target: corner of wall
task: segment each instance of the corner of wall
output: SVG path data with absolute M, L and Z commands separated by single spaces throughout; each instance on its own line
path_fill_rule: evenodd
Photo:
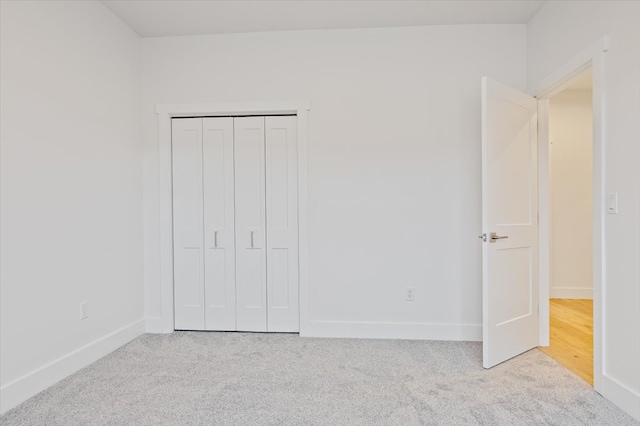
M 40 367 L 8 383 L 0 388 L 0 414 L 2 414 L 72 374 L 105 356 L 143 334 L 145 330 L 145 320 L 141 318 L 67 354 Z

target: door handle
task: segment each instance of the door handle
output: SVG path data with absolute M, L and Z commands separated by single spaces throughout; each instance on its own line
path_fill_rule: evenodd
M 497 240 L 502 239 L 507 239 L 510 237 L 506 236 L 499 236 L 494 232 L 493 232 L 489 234 L 489 242 L 494 244 Z M 486 233 L 481 234 L 478 238 L 482 239 L 483 242 L 486 242 L 488 238 Z
M 252 230 L 251 232 L 250 230 L 250 236 L 251 248 L 254 248 L 254 232 L 256 232 Z
M 490 243 L 495 243 L 497 240 L 502 239 L 507 239 L 510 237 L 506 236 L 498 236 L 495 232 L 491 232 L 493 233 L 490 233 Z
M 216 231 L 218 230 L 214 231 L 214 247 L 218 248 L 218 231 Z

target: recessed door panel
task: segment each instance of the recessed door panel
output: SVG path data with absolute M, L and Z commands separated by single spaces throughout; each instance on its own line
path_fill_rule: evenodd
M 250 248 L 245 250 L 244 255 L 245 261 L 243 274 L 245 278 L 242 290 L 245 308 L 251 309 L 264 310 L 264 300 L 263 253 L 262 248 Z
M 267 272 L 268 330 L 276 332 L 299 332 L 298 289 L 298 235 L 297 162 L 297 138 L 296 117 L 291 116 L 265 117 L 266 135 L 266 174 L 267 236 Z
M 505 249 L 497 249 L 494 254 L 491 266 L 493 270 L 493 275 L 497 281 L 511 283 L 503 287 L 502 291 L 496 294 L 495 317 L 496 326 L 500 327 L 510 322 L 533 315 L 532 306 L 532 275 L 530 269 L 532 265 L 532 256 L 531 247 L 516 247 Z
M 498 225 L 531 224 L 531 194 L 534 172 L 531 168 L 532 163 L 531 136 L 531 113 L 527 108 L 498 97 L 487 98 L 488 109 L 495 116 L 503 117 L 499 125 L 493 128 L 491 132 L 492 142 L 489 147 L 488 158 L 491 158 L 491 166 L 488 170 L 488 178 L 494 186 L 494 190 L 490 192 L 489 209 L 489 214 Z
M 204 274 L 203 257 L 204 253 L 203 234 L 202 156 L 202 119 L 172 119 L 173 191 L 174 267 L 174 292 L 175 328 L 187 330 L 205 330 Z
M 205 262 L 205 321 L 207 330 L 222 330 L 231 331 L 236 329 L 235 318 L 235 263 L 234 204 L 234 166 L 233 153 L 234 149 L 233 118 L 229 117 L 203 118 L 203 161 L 204 173 L 203 177 L 204 209 L 204 242 L 206 251 Z
M 265 162 L 264 117 L 242 117 L 234 119 L 235 203 L 236 214 L 235 218 L 236 254 L 236 319 L 237 329 L 241 331 L 267 331 L 267 320 L 266 245 Z
M 206 250 L 206 256 L 205 263 L 207 267 L 207 271 L 205 291 L 208 309 L 224 309 L 229 307 L 227 286 L 225 284 L 227 281 L 228 273 L 226 265 L 227 261 L 227 250 L 223 248 L 210 248 Z M 208 322 L 215 320 L 215 315 L 207 315 L 208 324 L 207 329 L 216 330 L 215 322 L 212 324 Z M 235 323 L 235 313 L 232 321 Z M 229 275 L 234 275 L 234 271 Z
M 289 256 L 288 249 L 284 248 L 278 248 L 276 249 L 271 249 L 269 253 L 269 266 L 271 267 L 270 280 L 268 283 L 270 299 L 269 309 L 289 309 L 291 306 L 290 294 L 289 265 Z

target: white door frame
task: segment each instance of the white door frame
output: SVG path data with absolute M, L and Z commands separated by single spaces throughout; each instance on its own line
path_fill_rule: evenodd
M 604 222 L 605 212 L 605 138 L 604 89 L 605 55 L 609 48 L 608 37 L 605 36 L 558 69 L 528 92 L 538 99 L 538 111 L 539 129 L 538 136 L 539 258 L 539 346 L 549 346 L 550 244 L 550 196 L 548 112 L 548 99 L 568 87 L 578 75 L 591 68 L 593 77 L 593 220 L 593 295 L 594 389 L 602 394 L 602 381 L 605 352 L 604 302 L 606 285 L 605 266 Z
M 309 315 L 308 246 L 308 166 L 307 161 L 308 141 L 307 137 L 309 102 L 228 102 L 224 103 L 181 104 L 156 104 L 156 112 L 158 119 L 159 166 L 159 215 L 161 312 L 160 321 L 154 332 L 169 333 L 174 331 L 173 229 L 172 188 L 171 119 L 175 117 L 194 117 L 215 116 L 297 114 L 298 171 L 299 267 L 299 299 L 300 333 L 302 334 L 307 327 Z

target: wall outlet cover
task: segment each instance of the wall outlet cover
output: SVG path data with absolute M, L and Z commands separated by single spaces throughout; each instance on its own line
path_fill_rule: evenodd
M 80 305 L 80 311 L 81 315 L 80 316 L 80 320 L 84 320 L 88 318 L 88 303 L 87 301 L 83 301 Z
M 406 288 L 406 301 L 415 301 L 415 288 L 411 287 L 407 287 L 409 288 Z

